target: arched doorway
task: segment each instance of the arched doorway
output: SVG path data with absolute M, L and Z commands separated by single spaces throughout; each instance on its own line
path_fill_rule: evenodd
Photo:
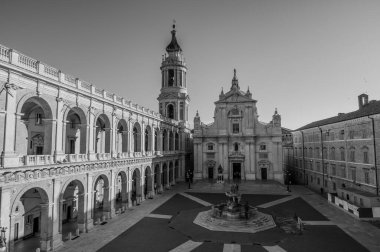
M 47 101 L 46 101 L 40 97 L 31 97 L 24 102 L 21 108 L 18 112 L 22 115 L 20 120 L 16 121 L 16 142 L 15 149 L 17 154 L 26 155 L 52 155 L 52 149 L 53 151 L 52 142 L 53 137 L 52 134 L 53 124 L 50 123 L 53 118 L 51 109 Z
M 125 153 L 128 152 L 128 127 L 126 121 L 123 119 L 121 119 L 118 123 L 117 129 L 116 142 L 116 153 L 117 151 L 119 158 L 121 153 Z
M 140 170 L 136 168 L 133 172 L 132 177 L 132 183 L 131 198 L 132 202 L 137 202 L 138 199 L 141 199 L 141 177 Z
M 168 150 L 167 147 L 168 147 L 167 144 L 168 139 L 166 138 L 168 138 L 167 131 L 165 128 L 162 133 L 162 151 L 166 151 Z
M 66 133 L 66 139 L 63 141 L 65 145 L 65 154 L 86 154 L 86 136 L 87 132 L 86 121 L 86 117 L 83 111 L 80 108 L 76 107 L 75 108 L 71 108 L 67 114 L 65 121 L 67 122 L 64 125 L 64 129 Z
M 140 124 L 136 122 L 134 125 L 133 130 L 133 140 L 134 152 L 141 152 L 141 129 Z
M 177 159 L 175 162 L 175 168 L 174 177 L 176 181 L 179 177 L 179 163 Z
M 98 153 L 110 153 L 110 122 L 108 118 L 105 114 L 100 114 L 102 115 L 99 115 L 96 121 L 96 132 L 95 137 L 96 135 L 95 148 L 95 152 Z
M 170 162 L 169 165 L 169 185 L 173 185 L 175 182 L 174 183 L 174 178 L 173 173 L 174 175 L 174 169 L 173 162 Z
M 122 206 L 127 206 L 128 202 L 127 187 L 127 176 L 125 172 L 124 171 L 120 171 L 122 172 L 119 172 L 116 178 L 115 185 L 115 202 L 114 207 L 115 205 L 115 210 L 119 210 L 120 209 L 124 207 Z
M 60 218 L 61 222 L 60 229 L 62 236 L 64 242 L 69 233 L 75 234 L 77 229 L 82 232 L 85 232 L 85 216 L 84 197 L 85 193 L 83 184 L 78 180 L 73 180 L 68 183 L 63 189 L 61 195 L 60 204 Z
M 163 165 L 162 180 L 162 185 L 165 187 L 169 186 L 168 185 L 168 180 L 167 182 L 168 176 L 168 172 L 167 165 L 165 162 Z
M 104 217 L 102 216 L 107 216 L 108 212 L 110 211 L 109 192 L 109 182 L 107 176 L 102 174 L 103 175 L 99 175 L 95 181 L 94 186 L 94 191 L 93 214 L 94 221 L 98 223 L 99 225 L 99 218 L 100 220 Z
M 9 242 L 14 251 L 22 250 L 26 246 L 34 251 L 37 247 L 46 250 L 50 249 L 51 245 L 49 239 L 51 239 L 49 231 L 52 223 L 49 219 L 48 213 L 49 209 L 49 199 L 45 190 L 38 187 L 34 187 L 27 190 L 18 197 L 15 200 L 11 210 L 12 214 L 11 218 L 9 234 Z
M 162 183 L 161 178 L 160 168 L 159 164 L 156 164 L 154 170 L 154 182 L 156 186 L 157 191 L 159 191 L 161 187 Z
M 151 169 L 148 165 L 145 170 L 144 183 L 144 197 L 146 198 L 151 197 L 152 187 L 152 178 Z

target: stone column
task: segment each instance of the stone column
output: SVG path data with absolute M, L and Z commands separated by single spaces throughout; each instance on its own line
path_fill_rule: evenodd
M 15 137 L 17 133 L 16 130 L 16 86 L 12 84 L 5 83 L 3 92 L 5 93 L 5 111 L 4 126 L 3 151 L 1 154 L 3 157 L 3 167 L 14 167 L 19 165 L 18 155 L 15 152 Z M 27 153 L 22 153 L 25 154 Z
M 94 160 L 96 159 L 95 148 L 96 141 L 95 140 L 96 136 L 96 131 L 95 117 L 94 112 L 95 112 L 94 108 L 90 106 L 88 110 L 88 121 L 87 123 L 88 127 L 87 140 L 88 144 L 87 147 L 88 159 L 90 160 Z
M 155 182 L 154 181 L 154 172 L 152 172 L 152 174 L 150 176 L 150 183 L 151 181 L 150 191 L 148 186 L 148 193 L 149 191 L 152 198 L 155 194 L 154 185 Z M 155 170 L 153 169 L 152 169 L 153 171 Z
M 115 111 L 113 111 L 112 116 L 112 120 L 111 124 L 110 135 L 111 139 L 110 140 L 111 147 L 110 149 L 111 157 L 116 157 L 117 155 L 116 141 L 117 133 L 117 120 Z
M 141 123 L 141 139 L 140 137 L 141 145 L 140 143 L 141 148 L 141 152 L 144 157 L 145 153 L 145 127 L 146 129 L 145 123 L 143 120 Z
M 128 121 L 128 141 L 129 139 L 128 144 L 128 152 L 133 155 L 134 151 L 134 147 L 133 142 L 134 144 L 133 129 L 133 125 L 131 117 Z
M 150 149 L 154 155 L 155 150 L 156 152 L 155 145 L 155 129 L 153 125 L 151 127 L 151 138 L 150 145 L 151 149 Z
M 78 213 L 77 222 L 78 228 L 80 232 L 84 233 L 86 230 L 85 225 L 86 227 L 86 215 L 85 211 L 86 207 L 86 203 L 85 198 L 86 200 L 86 194 L 84 193 L 77 195 L 77 203 Z
M 115 193 L 116 179 L 116 175 L 114 171 L 112 170 L 110 170 L 109 195 L 109 209 L 111 216 L 111 218 L 115 216 L 116 212 L 115 211 Z
M 129 208 L 132 207 L 131 197 L 132 183 L 132 178 L 130 169 L 128 167 L 127 176 L 128 185 L 127 190 L 127 194 L 128 206 Z
M 42 204 L 41 205 L 41 223 L 40 242 L 41 250 L 43 251 L 47 251 L 54 250 L 60 246 L 62 245 L 62 238 L 61 234 L 58 233 L 58 229 L 59 225 L 58 226 L 57 220 L 60 218 L 56 217 L 58 216 L 54 217 L 54 214 L 57 213 L 58 205 L 55 208 L 54 204 L 44 203 Z
M 167 167 L 166 171 L 167 171 L 165 175 L 167 179 L 166 180 L 167 184 L 164 186 L 168 189 L 170 189 L 170 174 L 169 176 L 170 172 L 170 168 L 167 162 L 166 163 L 166 167 Z
M 93 177 L 88 174 L 90 173 L 87 173 L 87 181 L 86 190 L 84 190 L 88 193 L 84 196 L 86 196 L 85 209 L 86 228 L 86 232 L 90 231 L 93 227 L 94 220 L 92 219 L 94 218 L 93 213 L 93 209 L 94 189 L 92 188 L 93 178 Z
M 51 137 L 55 137 L 55 142 L 54 153 L 55 161 L 61 161 L 65 158 L 64 157 L 65 150 L 63 149 L 66 138 L 64 129 L 64 122 L 65 118 L 63 118 L 63 113 L 61 112 L 63 107 L 63 100 L 60 96 L 60 94 L 59 93 L 57 99 L 56 97 L 57 105 L 56 109 L 55 128 L 55 133 L 56 134 Z M 54 130 L 52 130 L 53 134 Z

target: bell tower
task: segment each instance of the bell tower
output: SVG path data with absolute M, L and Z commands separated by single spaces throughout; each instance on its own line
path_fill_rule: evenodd
M 162 56 L 161 71 L 162 78 L 161 83 L 161 88 L 159 97 L 157 98 L 159 102 L 159 112 L 166 117 L 183 122 L 188 127 L 188 107 L 190 99 L 187 93 L 186 73 L 187 69 L 184 57 L 183 56 L 182 50 L 177 41 L 176 34 L 175 24 L 173 24 L 171 34 L 171 41 L 166 48 L 166 53 Z

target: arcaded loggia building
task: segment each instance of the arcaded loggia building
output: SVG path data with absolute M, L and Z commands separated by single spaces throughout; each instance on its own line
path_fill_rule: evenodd
M 282 139 L 281 118 L 276 109 L 273 116 L 273 120 L 268 123 L 259 122 L 256 104 L 258 102 L 253 99 L 249 89 L 245 92 L 240 90 L 238 79 L 235 70 L 230 91 L 224 94 L 223 89 L 219 96 L 219 100 L 215 102 L 214 122 L 208 125 L 201 122 L 198 112 L 194 119 L 194 132 L 193 136 L 194 150 L 194 175 L 195 179 L 202 179 L 206 178 L 213 179 L 217 178 L 220 166 L 223 170 L 223 176 L 225 180 L 239 179 L 248 180 L 270 180 L 283 181 L 282 156 Z
M 170 187 L 178 181 L 183 180 L 191 149 L 190 132 L 187 121 L 189 100 L 186 85 L 186 68 L 181 49 L 177 43 L 173 26 L 172 39 L 162 60 L 162 89 L 158 99 L 160 113 L 133 103 L 113 93 L 100 89 L 89 83 L 62 72 L 55 68 L 10 48 L 0 45 L 0 149 L 1 153 L 0 184 L 1 195 L 0 208 L 0 226 L 7 228 L 5 233 L 10 251 L 27 237 L 33 237 L 40 240 L 40 249 L 45 251 L 57 248 L 68 233 L 63 232 L 86 232 L 105 219 L 112 218 L 130 206 Z

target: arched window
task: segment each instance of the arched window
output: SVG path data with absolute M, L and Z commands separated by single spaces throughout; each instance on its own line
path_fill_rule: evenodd
M 138 148 L 138 139 L 139 141 L 138 136 L 138 130 L 135 126 L 133 129 L 134 145 L 134 152 L 138 152 L 139 151 Z
M 331 160 L 335 160 L 335 149 L 333 146 L 330 150 L 330 158 Z
M 169 104 L 167 107 L 167 117 L 171 119 L 174 119 L 174 108 L 173 104 Z
M 234 151 L 239 151 L 239 144 L 238 143 L 234 143 Z
M 154 150 L 157 151 L 158 143 L 157 145 L 158 141 L 158 134 L 156 129 L 154 132 Z
M 179 150 L 179 134 L 177 133 L 175 133 L 175 150 Z
M 340 159 L 341 161 L 345 161 L 345 151 L 344 147 L 341 147 L 340 150 Z
M 145 151 L 149 151 L 149 130 L 147 129 L 145 129 L 145 134 L 144 143 Z

